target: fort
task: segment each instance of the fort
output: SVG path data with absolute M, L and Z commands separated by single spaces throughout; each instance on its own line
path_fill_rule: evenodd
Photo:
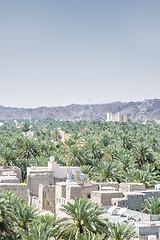
M 118 221 L 123 222 L 130 221 L 135 225 L 137 233 L 141 236 L 149 236 L 149 230 L 152 226 L 152 232 L 158 237 L 160 225 L 160 218 L 143 213 L 141 206 L 145 199 L 152 197 L 160 196 L 159 184 L 154 189 L 146 190 L 144 183 L 127 183 L 107 182 L 99 183 L 92 181 L 87 181 L 89 175 L 81 173 L 81 167 L 60 166 L 54 159 L 54 157 L 51 157 L 47 167 L 35 167 L 35 166 L 27 168 L 27 184 L 21 182 L 21 170 L 17 167 L 0 167 L 0 188 L 13 192 L 17 195 L 26 200 L 29 204 L 34 206 L 41 211 L 49 211 L 53 213 L 56 213 L 57 217 L 63 217 L 66 215 L 61 211 L 61 207 L 69 202 L 74 203 L 74 198 L 87 198 L 105 208 L 106 210 L 106 216 L 110 219 L 108 220 L 116 222 Z M 111 214 L 107 214 L 108 209 L 112 209 Z

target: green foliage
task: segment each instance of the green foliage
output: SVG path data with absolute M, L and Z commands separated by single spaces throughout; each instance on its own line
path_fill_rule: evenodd
M 134 229 L 134 226 L 129 224 L 129 223 L 114 223 L 110 225 L 110 230 L 109 237 L 110 235 L 109 239 L 120 240 L 130 239 L 138 237 Z
M 126 180 L 130 182 L 134 182 L 143 183 L 145 184 L 146 188 L 151 188 L 155 186 L 160 180 L 159 171 L 156 170 L 155 167 L 149 165 L 145 165 L 140 169 L 135 169 L 137 168 L 130 169 L 127 171 L 127 175 Z
M 54 237 L 56 233 L 55 232 L 54 228 L 56 224 L 56 220 L 55 216 L 44 215 L 46 216 L 42 216 L 38 217 L 38 221 L 33 222 L 33 224 L 31 225 L 29 225 L 29 229 L 28 233 L 26 232 L 23 237 L 24 240 L 52 240 L 56 239 Z
M 144 204 L 142 204 L 142 207 L 146 213 L 153 215 L 159 215 L 160 213 L 160 198 L 158 197 L 151 197 L 153 198 L 149 198 L 144 200 Z
M 103 233 L 107 234 L 108 232 L 108 228 L 107 224 L 108 220 L 103 218 L 102 218 L 101 214 L 105 213 L 104 212 L 103 208 L 100 207 L 96 204 L 92 202 L 88 199 L 78 198 L 76 198 L 74 204 L 68 203 L 68 205 L 63 206 L 62 211 L 63 211 L 68 215 L 68 219 L 67 217 L 63 219 L 59 226 L 59 232 L 58 237 L 61 239 L 73 240 L 77 240 L 79 235 L 82 234 L 88 235 L 90 233 L 89 232 L 102 234 Z
M 82 234 L 79 235 L 78 240 L 103 240 L 107 238 L 105 236 L 107 235 L 103 234 L 99 235 L 101 234 L 94 234 L 90 232 L 89 233 L 88 235 Z
M 23 200 L 19 197 L 15 195 L 11 192 L 3 191 L 1 188 L 0 193 L 0 233 L 1 239 L 21 239 L 23 235 L 27 230 L 28 233 L 28 228 L 29 226 L 33 221 L 36 217 L 35 210 L 30 206 L 29 206 L 27 202 Z
M 122 168 L 115 162 L 109 161 L 102 161 L 104 162 L 100 162 L 97 167 L 96 167 L 92 177 L 91 178 L 96 181 L 99 182 L 116 181 L 118 181 L 119 182 L 123 180 L 122 172 Z
M 31 121 L 17 120 L 16 123 L 11 120 L 4 123 L 0 128 L 0 165 L 11 166 L 16 165 L 22 169 L 22 176 L 23 182 L 26 178 L 26 168 L 33 165 L 38 166 L 46 166 L 50 156 L 55 156 L 55 160 L 62 166 L 68 165 L 73 166 L 81 166 L 84 173 L 88 173 L 91 180 L 102 181 L 117 181 L 140 182 L 145 183 L 147 188 L 153 187 L 159 181 L 160 171 L 160 128 L 159 124 L 152 122 L 148 122 L 144 125 L 139 121 L 135 122 L 129 121 L 125 123 L 117 122 L 104 122 L 99 120 L 89 121 L 69 122 L 71 121 L 56 121 L 51 119 L 41 120 L 36 119 Z M 67 137 L 63 143 L 62 131 L 69 135 Z M 29 134 L 32 128 L 32 135 Z
M 30 130 L 30 126 L 29 122 L 24 122 L 22 127 L 22 131 L 26 133 Z

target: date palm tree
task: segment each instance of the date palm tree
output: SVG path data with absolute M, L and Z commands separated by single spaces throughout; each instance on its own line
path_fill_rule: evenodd
M 135 163 L 137 163 L 139 167 L 141 167 L 145 164 L 146 164 L 150 163 L 148 164 L 154 163 L 154 158 L 152 153 L 148 146 L 144 143 L 143 142 L 139 144 L 138 143 L 135 147 L 133 151 L 133 153 L 135 157 Z
M 4 191 L 0 194 L 2 194 L 5 203 L 7 203 L 7 209 L 9 210 L 13 217 L 12 220 L 8 221 L 8 223 L 12 224 L 12 232 L 13 230 L 15 237 L 16 235 L 16 239 L 20 239 L 18 238 L 21 237 L 24 231 L 28 232 L 28 227 L 36 218 L 36 211 L 33 207 L 28 205 L 26 201 L 21 199 L 20 197 L 15 195 L 14 193 L 6 191 Z M 10 216 L 10 214 L 7 215 Z
M 62 223 L 60 223 L 59 228 L 60 226 L 59 230 L 58 239 L 77 240 L 79 235 L 82 234 L 88 235 L 90 232 L 95 233 L 100 233 L 100 234 L 109 232 L 108 231 L 108 226 L 107 224 L 108 220 L 101 217 L 101 216 L 104 212 L 103 208 L 100 207 L 96 204 L 92 202 L 88 199 L 79 198 L 75 198 L 75 200 L 74 204 L 68 203 L 68 205 L 63 206 L 62 211 L 63 211 L 69 216 L 63 219 L 62 218 Z
M 17 150 L 18 154 L 18 159 L 24 159 L 24 158 L 28 159 L 36 157 L 40 155 L 40 150 L 37 142 L 33 140 L 28 138 L 29 137 L 27 137 L 23 138 L 20 142 L 20 145 L 19 145 Z
M 9 203 L 5 198 L 3 195 L 3 193 L 1 190 L 0 201 L 0 239 L 14 239 L 14 223 L 16 220 L 15 216 Z
M 119 182 L 123 180 L 122 169 L 116 162 L 110 161 L 102 161 L 104 162 L 100 162 L 97 167 L 96 167 L 92 177 L 92 179 L 99 182 L 112 181 L 117 181 Z
M 96 234 L 90 233 L 86 235 L 85 234 L 81 234 L 78 238 L 78 240 L 102 240 L 106 239 L 106 235 L 104 234 Z
M 53 228 L 49 225 L 48 225 L 45 223 L 41 223 L 37 224 L 36 222 L 31 225 L 30 224 L 29 231 L 29 232 L 24 234 L 23 237 L 24 240 L 53 240 L 55 239 L 53 235 Z
M 134 229 L 134 226 L 129 224 L 130 223 L 112 223 L 111 225 L 110 223 L 110 228 L 109 239 L 119 240 L 123 240 L 127 239 L 128 240 L 134 237 L 137 237 L 137 235 Z
M 142 207 L 146 213 L 155 215 L 159 215 L 160 213 L 160 198 L 158 197 L 150 197 L 152 198 L 145 199 L 143 205 L 142 203 Z
M 133 182 L 144 183 L 146 187 L 146 188 L 150 188 L 155 186 L 160 180 L 159 172 L 157 170 L 156 171 L 154 166 L 146 165 L 139 169 L 128 169 L 126 177 L 126 180 L 129 182 Z
M 67 165 L 72 166 L 78 166 L 83 165 L 84 161 L 82 157 L 81 151 L 82 153 L 82 151 L 80 147 L 76 145 L 73 145 L 68 149 L 69 148 L 65 149 L 65 150 L 63 154 L 64 154 L 64 158 L 66 162 Z

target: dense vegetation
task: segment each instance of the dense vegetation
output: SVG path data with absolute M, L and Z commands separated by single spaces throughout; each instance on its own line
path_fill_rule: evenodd
M 156 183 L 160 181 L 160 125 L 154 122 L 148 122 L 144 124 L 141 122 L 133 122 L 129 121 L 125 123 L 115 122 L 106 122 L 95 120 L 90 122 L 84 121 L 75 122 L 65 121 L 58 121 L 47 119 L 49 120 L 37 120 L 27 121 L 29 120 L 5 121 L 4 123 L 0 128 L 0 165 L 17 165 L 22 169 L 23 179 L 24 181 L 26 177 L 26 167 L 33 165 L 47 165 L 50 156 L 55 156 L 56 161 L 62 165 L 67 165 L 82 166 L 83 173 L 89 173 L 90 179 L 98 181 L 117 181 L 138 182 L 145 183 L 147 188 L 152 188 Z M 63 138 L 61 131 L 65 131 L 65 142 Z
M 153 215 L 159 215 L 160 213 L 160 198 L 158 197 L 150 197 L 152 198 L 145 199 L 143 204 L 142 205 L 143 211 L 146 213 Z
M 19 197 L 10 192 L 4 191 L 1 188 L 0 193 L 0 239 L 3 240 L 61 240 L 59 239 L 68 240 L 95 240 L 114 239 L 118 240 L 129 239 L 132 237 L 136 236 L 133 226 L 126 224 L 112 224 L 108 222 L 105 218 L 100 215 L 104 213 L 104 210 L 94 203 L 87 199 L 75 199 L 75 204 L 69 204 L 62 209 L 66 212 L 68 217 L 62 219 L 58 219 L 54 216 L 44 215 L 38 215 L 39 213 Z
M 62 165 L 81 166 L 84 173 L 88 173 L 91 180 L 95 180 L 100 182 L 107 181 L 117 181 L 140 182 L 145 183 L 146 187 L 150 188 L 160 181 L 160 125 L 154 122 L 148 122 L 144 124 L 140 122 L 131 122 L 121 123 L 103 122 L 98 120 L 90 122 L 84 121 L 77 122 L 61 121 L 47 120 L 4 121 L 0 128 L 0 165 L 10 166 L 15 165 L 21 168 L 24 182 L 26 178 L 26 170 L 27 166 L 36 166 L 47 165 L 50 156 L 55 156 L 56 161 Z M 112 224 L 101 218 L 102 209 L 88 200 L 82 199 L 76 199 L 74 204 L 69 204 L 62 209 L 69 217 L 64 219 L 56 219 L 55 216 L 38 216 L 36 211 L 25 202 L 12 194 L 1 190 L 0 195 L 0 239 L 24 239 L 28 240 L 37 239 L 42 240 L 52 239 L 102 240 L 107 238 L 120 240 L 125 239 L 129 239 L 135 235 L 133 227 L 127 224 Z M 159 199 L 151 199 L 144 203 L 145 212 L 149 212 L 153 205 L 159 208 Z

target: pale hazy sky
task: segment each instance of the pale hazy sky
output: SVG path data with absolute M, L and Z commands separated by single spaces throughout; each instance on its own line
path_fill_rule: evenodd
M 68 105 L 74 103 L 106 103 L 116 101 L 135 101 L 144 100 L 146 91 L 146 98 L 160 98 L 160 0 L 28 0 L 24 1 L 20 0 L 0 0 L 0 105 L 8 106 L 27 107 Z

